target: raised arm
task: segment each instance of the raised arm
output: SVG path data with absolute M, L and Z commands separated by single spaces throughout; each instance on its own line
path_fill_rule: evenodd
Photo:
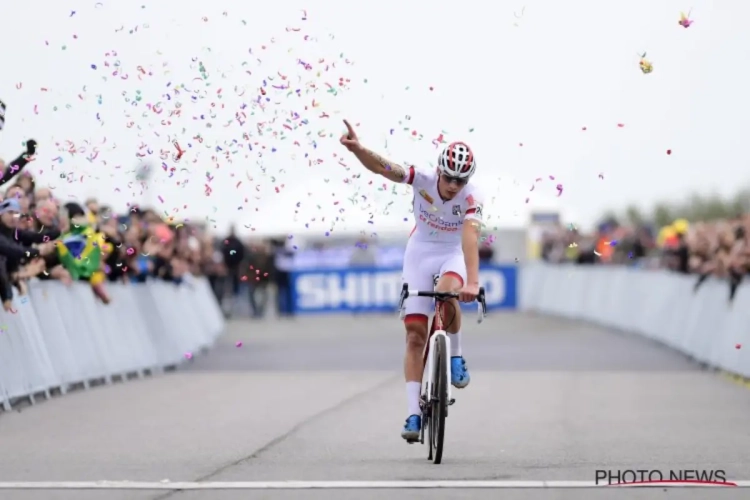
M 393 182 L 399 183 L 403 183 L 407 176 L 407 170 L 402 166 L 383 157 L 377 153 L 368 149 L 361 145 L 355 131 L 348 121 L 344 120 L 348 132 L 342 136 L 340 141 L 349 151 L 353 153 L 366 169 L 376 174 L 380 175 Z
M 0 186 L 4 185 L 20 172 L 27 164 L 31 162 L 36 152 L 36 148 L 37 144 L 35 140 L 31 139 L 26 142 L 27 151 L 7 165 L 0 175 Z
M 363 165 L 369 170 L 374 173 L 381 175 L 392 182 L 401 183 L 405 180 L 407 173 L 405 168 L 360 145 L 360 148 L 351 151 Z

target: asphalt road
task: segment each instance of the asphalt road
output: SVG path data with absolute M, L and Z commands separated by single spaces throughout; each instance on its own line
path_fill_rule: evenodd
M 678 355 L 642 339 L 575 322 L 517 314 L 493 314 L 482 326 L 469 325 L 464 336 L 464 350 L 473 376 L 470 387 L 458 392 L 448 420 L 444 463 L 436 466 L 426 460 L 426 446 L 404 444 L 399 435 L 406 411 L 401 366 L 404 337 L 396 317 L 372 316 L 311 317 L 302 319 L 232 322 L 216 349 L 175 373 L 79 392 L 0 416 L 0 482 L 81 481 L 117 480 L 171 482 L 464 480 L 501 481 L 594 481 L 596 469 L 724 469 L 728 479 L 750 479 L 750 391 L 714 373 L 703 371 Z M 413 499 L 543 499 L 748 498 L 748 489 L 605 489 L 401 490 L 203 490 L 199 491 L 85 490 L 0 490 L 0 499 L 37 500 L 134 500 L 325 499 L 374 498 Z

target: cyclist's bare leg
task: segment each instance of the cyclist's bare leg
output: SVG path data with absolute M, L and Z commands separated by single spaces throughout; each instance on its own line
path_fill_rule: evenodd
M 447 331 L 450 342 L 451 370 L 451 384 L 460 389 L 466 387 L 470 381 L 470 376 L 462 353 L 461 324 L 461 309 L 457 299 L 452 299 L 443 303 L 442 310 L 442 317 L 444 328 Z M 463 286 L 463 278 L 458 274 L 451 271 L 446 271 L 440 278 L 437 285 L 437 290 L 445 292 L 458 292 Z
M 404 373 L 406 382 L 412 382 L 421 383 L 424 368 L 423 363 L 423 356 L 428 334 L 428 320 L 427 316 L 420 314 L 410 314 L 405 317 L 404 322 L 406 330 L 406 349 L 404 361 Z
M 428 336 L 428 317 L 421 314 L 408 314 L 404 320 L 406 331 L 406 349 L 404 363 L 404 374 L 408 386 L 412 382 L 420 385 L 424 369 L 424 351 Z M 444 303 L 443 321 L 447 331 L 454 334 L 460 331 L 461 311 L 457 300 L 453 299 Z M 436 289 L 441 292 L 457 292 L 461 287 L 461 279 L 453 273 L 445 273 L 438 282 Z M 414 411 L 413 404 L 410 404 L 410 411 Z
M 423 314 L 407 314 L 404 321 L 406 332 L 406 348 L 404 362 L 404 371 L 406 383 L 407 405 L 407 421 L 400 435 L 409 443 L 415 442 L 419 439 L 422 413 L 420 405 L 423 355 L 428 333 L 428 317 Z
M 461 310 L 457 299 L 451 299 L 443 303 L 442 312 L 443 325 L 446 331 L 450 334 L 455 334 L 460 332 L 461 320 Z M 458 292 L 463 286 L 461 277 L 452 272 L 447 272 L 440 277 L 437 285 L 436 290 L 440 292 Z M 455 335 L 451 335 L 451 342 L 453 342 Z

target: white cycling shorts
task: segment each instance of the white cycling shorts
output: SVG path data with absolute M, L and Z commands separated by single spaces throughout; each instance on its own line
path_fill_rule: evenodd
M 460 278 L 462 287 L 466 280 L 466 268 L 463 253 L 461 247 L 447 246 L 438 244 L 410 241 L 407 245 L 404 257 L 402 276 L 402 284 L 407 283 L 410 290 L 430 291 L 434 289 L 434 275 L 442 276 L 447 273 L 454 274 Z M 405 301 L 405 321 L 410 321 L 421 315 L 429 317 L 434 313 L 434 299 L 427 297 L 420 297 L 412 296 Z

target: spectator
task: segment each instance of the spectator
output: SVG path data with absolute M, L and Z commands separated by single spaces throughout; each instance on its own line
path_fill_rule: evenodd
M 279 316 L 288 317 L 293 315 L 293 301 L 291 283 L 291 274 L 294 264 L 294 254 L 292 248 L 291 240 L 287 238 L 284 240 L 272 240 L 274 259 L 275 279 L 277 290 L 277 308 Z
M 571 262 L 598 265 L 635 263 L 639 266 L 661 268 L 686 275 L 693 274 L 698 276 L 694 286 L 696 291 L 710 278 L 725 280 L 729 283 L 729 300 L 733 299 L 745 275 L 750 272 L 750 215 L 744 215 L 732 218 L 698 222 L 691 224 L 686 219 L 678 219 L 660 229 L 655 241 L 648 226 L 628 227 L 613 223 L 602 225 L 595 235 L 579 235 L 574 231 L 549 231 L 542 236 L 542 258 L 551 263 Z M 578 255 L 576 259 L 563 251 L 566 246 L 576 248 Z
M 44 242 L 38 249 L 22 244 L 28 239 L 22 231 L 18 242 L 14 238 L 20 209 L 19 200 L 12 198 L 0 203 L 0 267 L 3 267 L 0 271 L 0 294 L 6 312 L 12 307 L 13 287 L 15 287 L 21 295 L 25 295 L 27 290 L 25 280 L 35 276 L 45 269 L 44 261 L 39 257 L 54 252 L 54 244 Z
M 8 164 L 0 159 L 0 186 L 5 186 L 0 195 L 0 297 L 6 310 L 11 310 L 14 293 L 25 295 L 29 279 L 60 280 L 67 284 L 75 280 L 83 280 L 90 283 L 96 296 L 107 304 L 110 299 L 104 288 L 104 282 L 142 282 L 157 279 L 179 284 L 191 275 L 200 275 L 206 267 L 204 245 L 207 237 L 199 228 L 186 224 L 172 227 L 152 210 L 133 207 L 127 215 L 117 217 L 109 207 L 103 206 L 94 198 L 88 199 L 83 207 L 75 203 L 67 203 L 61 207 L 50 189 L 38 186 L 33 176 L 22 170 L 35 159 L 36 141 L 28 140 L 26 152 Z M 87 258 L 80 258 L 82 252 L 87 252 Z
M 204 272 L 207 276 L 213 292 L 217 300 L 221 303 L 224 297 L 225 289 L 226 267 L 224 266 L 222 253 L 214 247 L 214 243 L 212 239 L 206 238 L 203 242 L 202 259 Z
M 106 278 L 102 253 L 104 246 L 106 242 L 101 233 L 96 230 L 89 215 L 78 204 L 70 202 L 65 205 L 64 216 L 66 230 L 57 244 L 58 254 L 61 263 L 70 274 L 73 280 L 85 281 L 89 283 L 95 295 L 105 304 L 109 304 L 110 299 L 103 284 Z
M 229 305 L 227 311 L 231 313 L 231 308 L 235 297 L 239 294 L 241 273 L 240 266 L 245 258 L 245 251 L 244 244 L 236 237 L 234 225 L 232 226 L 228 235 L 221 247 L 221 251 L 224 264 L 226 267 L 226 279 L 225 286 L 229 287 Z M 222 296 L 226 299 L 227 292 L 226 288 Z
M 270 247 L 268 243 L 264 242 L 250 247 L 249 255 L 247 280 L 249 299 L 251 309 L 251 313 L 254 318 L 261 318 L 264 316 L 268 300 L 268 287 L 269 283 L 274 276 L 273 261 L 270 251 Z

